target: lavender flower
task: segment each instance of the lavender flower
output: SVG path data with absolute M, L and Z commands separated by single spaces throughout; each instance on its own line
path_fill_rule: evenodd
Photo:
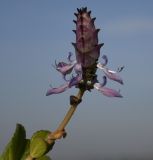
M 121 84 L 123 84 L 123 80 L 122 79 L 118 74 L 123 68 L 122 66 L 118 71 L 113 71 L 107 68 L 106 66 L 108 62 L 108 59 L 106 55 L 103 55 L 102 58 L 104 62 L 102 63 L 98 62 L 98 61 L 100 54 L 100 48 L 104 45 L 103 43 L 99 44 L 98 43 L 98 32 L 101 30 L 95 28 L 94 22 L 96 18 L 91 18 L 90 13 L 91 15 L 91 11 L 87 11 L 87 8 L 80 8 L 82 9 L 77 9 L 79 13 L 74 13 L 77 18 L 78 19 L 73 21 L 76 25 L 76 30 L 72 30 L 76 35 L 76 43 L 72 43 L 75 49 L 76 60 L 72 60 L 72 53 L 70 52 L 67 58 L 68 59 L 68 63 L 62 62 L 56 63 L 56 60 L 54 67 L 57 71 L 61 73 L 66 83 L 56 88 L 50 88 L 47 92 L 47 96 L 49 95 L 61 93 L 74 86 L 81 89 L 85 90 L 89 90 L 89 91 L 94 88 L 101 92 L 104 95 L 110 97 L 122 97 L 122 96 L 119 91 L 105 87 L 105 86 L 107 82 L 107 78 L 111 80 L 115 81 Z M 103 83 L 99 83 L 97 79 L 97 75 L 96 74 L 97 68 L 101 69 L 105 75 L 103 78 Z M 72 77 L 68 80 L 66 79 L 66 75 L 71 74 L 74 69 L 75 77 L 72 73 Z

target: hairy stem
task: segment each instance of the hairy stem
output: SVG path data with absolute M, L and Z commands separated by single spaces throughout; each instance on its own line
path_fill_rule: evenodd
M 63 120 L 58 127 L 57 130 L 61 130 L 60 131 L 64 130 L 64 129 L 70 120 L 74 113 L 78 105 L 79 104 L 72 104 L 74 105 L 70 105 L 70 108 L 65 116 Z M 84 93 L 84 90 L 79 90 L 78 94 L 75 96 L 80 100 L 81 100 Z
M 70 120 L 74 113 L 79 103 L 72 103 L 70 106 L 70 107 L 64 118 L 57 128 L 56 131 L 48 135 L 48 143 L 49 141 L 49 140 L 53 139 L 57 140 L 55 139 L 60 139 L 62 137 L 63 133 L 64 130 L 66 126 Z M 77 95 L 74 97 L 78 99 L 77 100 L 81 101 L 83 95 L 85 91 L 86 90 L 80 89 L 79 90 L 79 91 Z

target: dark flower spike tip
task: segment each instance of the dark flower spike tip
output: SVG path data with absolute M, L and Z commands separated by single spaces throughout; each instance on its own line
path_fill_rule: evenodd
M 96 17 L 95 17 L 91 19 L 91 22 L 93 25 L 96 19 Z
M 81 7 L 83 8 L 78 9 L 80 8 L 77 8 L 78 13 L 81 14 L 85 12 L 87 12 L 87 7 Z
M 80 10 L 81 9 L 77 8 L 77 11 L 80 12 Z
M 90 16 L 91 15 L 91 11 L 88 11 L 88 15 Z
M 97 37 L 100 30 L 101 29 L 96 29 L 95 32 L 95 37 Z
M 73 14 L 77 17 L 78 17 L 78 14 L 76 13 Z
M 76 30 L 72 30 L 75 34 L 76 34 Z
M 87 7 L 85 7 L 83 8 L 82 9 L 83 12 L 87 12 Z
M 77 21 L 75 20 L 72 21 L 76 24 L 77 24 Z

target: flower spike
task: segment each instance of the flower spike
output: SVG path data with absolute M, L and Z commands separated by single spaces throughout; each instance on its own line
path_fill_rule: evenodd
M 120 67 L 117 71 L 113 71 L 107 68 L 106 66 L 108 62 L 108 59 L 106 55 L 102 55 L 103 62 L 99 64 L 98 60 L 100 55 L 100 50 L 104 43 L 99 43 L 98 38 L 98 34 L 100 30 L 95 27 L 95 22 L 96 18 L 91 17 L 91 11 L 88 11 L 86 7 L 81 7 L 83 8 L 77 8 L 77 13 L 73 13 L 76 17 L 76 19 L 72 21 L 76 24 L 76 28 L 72 31 L 75 33 L 76 38 L 76 42 L 72 43 L 72 46 L 73 44 L 75 50 L 76 60 L 72 60 L 72 54 L 70 51 L 67 57 L 68 63 L 62 62 L 57 63 L 56 60 L 54 67 L 57 71 L 61 73 L 64 79 L 67 83 L 57 88 L 52 88 L 47 92 L 47 96 L 48 95 L 65 92 L 63 91 L 74 86 L 81 89 L 84 88 L 84 89 L 89 91 L 94 88 L 95 88 L 105 95 L 109 97 L 122 97 L 119 91 L 105 87 L 108 79 L 115 81 L 121 84 L 123 84 L 122 78 L 117 74 L 123 70 L 124 66 Z M 105 76 L 103 76 L 103 82 L 101 83 L 98 82 L 96 73 L 97 69 L 97 68 L 101 69 L 103 72 Z M 69 79 L 65 79 L 68 74 L 73 74 L 73 72 L 77 75 L 75 76 L 71 75 L 73 76 Z

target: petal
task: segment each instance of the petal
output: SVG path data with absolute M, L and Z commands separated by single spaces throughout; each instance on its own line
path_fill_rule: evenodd
M 59 62 L 56 68 L 56 70 L 63 74 L 63 75 L 70 74 L 71 73 L 74 66 L 74 64 L 67 64 L 63 62 Z
M 104 68 L 103 64 L 99 63 L 97 64 L 97 68 L 98 68 L 103 70 Z
M 78 74 L 82 74 L 82 68 L 81 64 L 77 63 L 76 63 L 74 67 L 74 69 L 77 75 Z
M 99 83 L 95 83 L 94 86 L 94 88 L 101 92 L 102 94 L 103 92 L 103 95 L 110 97 L 122 97 L 122 96 L 119 91 L 116 91 L 116 90 L 105 87 L 101 86 L 103 85 Z
M 68 58 L 67 56 L 68 61 L 72 63 L 73 61 L 71 58 L 73 54 L 70 52 L 69 53 Z
M 77 74 L 77 76 L 76 77 L 72 77 L 72 78 L 69 83 L 69 87 L 71 88 L 73 86 L 77 85 L 82 79 L 82 75 L 81 74 Z
M 56 60 L 55 63 L 56 67 L 63 67 L 68 65 L 68 64 L 64 62 L 60 62 L 57 64 Z
M 104 68 L 103 67 L 103 71 L 107 77 L 108 78 L 117 82 L 121 84 L 123 84 L 123 80 L 122 79 L 117 73 L 117 72 L 109 70 L 110 69 Z
M 102 85 L 101 83 L 102 87 L 106 85 L 107 81 L 107 80 L 106 76 L 103 76 L 103 81 Z
M 102 86 L 100 83 L 95 83 L 94 86 L 95 89 L 99 90 Z
M 103 55 L 102 57 L 104 61 L 105 62 L 101 64 L 104 66 L 106 66 L 108 62 L 108 59 L 106 55 Z
M 101 87 L 99 91 L 102 93 L 103 93 L 103 95 L 110 97 L 122 97 L 122 96 L 119 91 L 116 91 L 116 90 L 105 87 L 102 87 L 102 89 Z
M 49 95 L 61 93 L 67 90 L 69 85 L 69 83 L 65 83 L 67 84 L 64 84 L 60 86 L 57 88 L 52 88 L 47 91 L 46 96 L 50 96 Z

